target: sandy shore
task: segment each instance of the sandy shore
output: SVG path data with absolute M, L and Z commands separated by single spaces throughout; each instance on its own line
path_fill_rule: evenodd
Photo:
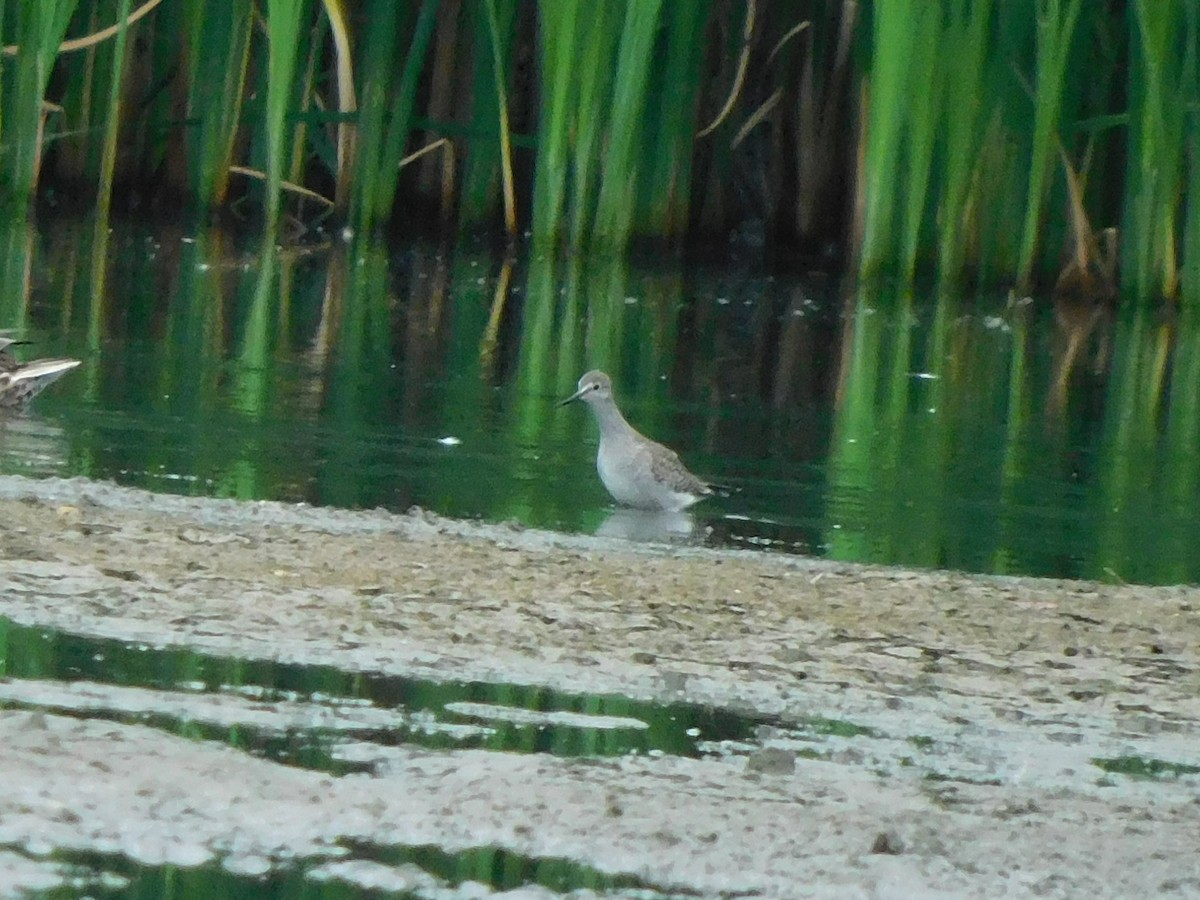
M 459 848 L 494 844 L 533 857 L 562 857 L 698 894 L 854 897 L 1200 895 L 1200 778 L 1138 779 L 1105 773 L 1092 760 L 1126 756 L 1200 766 L 1200 591 L 869 568 L 774 555 L 644 545 L 407 515 L 167 497 L 87 481 L 0 479 L 0 616 L 83 634 L 184 645 L 212 652 L 447 680 L 464 678 L 723 706 L 795 720 L 822 717 L 853 722 L 884 737 L 771 767 L 726 759 L 632 758 L 590 760 L 399 747 L 373 774 L 333 778 L 147 728 L 23 711 L 0 712 L 10 790 L 0 796 L 0 845 L 103 848 L 150 861 L 271 858 L 317 853 L 341 838 Z M 896 744 L 923 749 L 917 765 L 901 769 Z

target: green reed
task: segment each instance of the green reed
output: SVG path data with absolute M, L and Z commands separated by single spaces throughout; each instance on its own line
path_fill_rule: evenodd
M 691 4 L 683 11 L 655 0 L 632 0 L 597 5 L 558 1 L 539 4 L 541 18 L 540 69 L 543 88 L 533 200 L 532 229 L 536 240 L 553 242 L 564 235 L 572 246 L 623 247 L 635 230 L 639 210 L 650 210 L 655 227 L 644 231 L 667 237 L 685 221 L 688 207 L 680 179 L 686 176 L 691 152 L 699 58 L 695 42 L 707 15 L 707 4 Z
M 1116 227 L 1122 234 L 1124 287 L 1131 297 L 1172 296 L 1200 279 L 1200 203 L 1195 196 L 1200 96 L 1200 0 L 1133 0 L 1124 6 L 1074 0 L 805 1 L 788 4 L 577 0 L 473 0 L 467 3 L 318 0 L 268 0 L 262 3 L 168 0 L 141 16 L 146 0 L 43 0 L 4 6 L 0 32 L 8 48 L 0 72 L 0 189 L 21 202 L 33 195 L 50 140 L 57 141 L 52 178 L 87 196 L 114 184 L 217 208 L 259 197 L 268 230 L 285 207 L 306 225 L 329 213 L 358 228 L 404 219 L 413 197 L 456 211 L 464 226 L 503 220 L 507 231 L 526 226 L 537 241 L 618 250 L 637 237 L 721 236 L 753 223 L 788 241 L 824 236 L 850 221 L 858 274 L 914 277 L 934 267 L 947 285 L 973 276 L 1019 284 L 1052 283 L 1071 232 L 1061 152 L 1084 186 L 1084 211 L 1095 228 Z M 63 45 L 131 16 L 129 24 L 79 51 Z M 429 146 L 416 178 L 402 167 Z M 323 204 L 284 201 L 304 189 Z
M 162 136 L 170 126 L 159 118 L 166 104 L 151 101 L 154 91 L 147 80 L 162 56 L 161 48 L 145 37 L 174 20 L 179 4 L 171 5 L 160 17 L 143 18 L 158 5 L 158 0 L 94 0 L 77 8 L 71 38 L 58 46 L 58 56 L 48 90 L 61 109 L 51 120 L 42 149 L 55 151 L 43 160 L 54 163 L 42 176 L 51 185 L 64 182 L 70 195 L 80 200 L 94 199 L 102 209 L 114 183 L 132 187 L 148 200 L 144 159 L 161 159 Z M 126 51 L 134 28 L 143 39 L 135 55 Z
M 436 23 L 437 0 L 423 0 L 414 15 L 407 4 L 396 4 L 389 0 L 370 0 L 364 5 L 362 21 L 369 24 L 362 37 L 360 110 L 357 131 L 357 171 L 351 194 L 351 219 L 362 226 L 386 220 L 393 212 L 400 175 L 400 167 L 409 133 L 419 78 Z
M 0 328 L 14 328 L 26 320 L 29 309 L 33 255 L 34 230 L 32 224 L 21 217 L 3 216 L 0 220 Z
M 948 222 L 942 254 L 949 253 L 947 244 L 955 248 L 959 266 L 945 273 L 950 284 L 968 267 L 976 273 L 979 281 L 986 283 L 1011 283 L 1019 252 L 1020 226 L 1023 215 L 1023 198 L 1016 186 L 1022 185 L 1027 174 L 1025 152 L 1005 135 L 1002 112 L 997 109 L 992 115 L 982 138 L 975 170 L 971 179 L 972 186 L 964 208 L 965 232 L 955 231 Z
M 4 30 L 5 40 L 15 46 L 16 71 L 6 71 L 0 81 L 0 131 L 6 150 L 0 157 L 0 183 L 10 195 L 20 198 L 30 197 L 37 184 L 43 154 L 46 117 L 52 113 L 42 105 L 57 53 L 77 4 L 77 0 L 40 0 L 35 3 L 5 4 Z
M 111 95 L 109 80 L 120 75 L 120 67 L 113 53 L 113 41 L 108 41 L 81 52 L 61 54 L 55 64 L 66 80 L 65 90 L 59 102 L 63 126 L 54 140 L 57 162 L 52 176 L 80 185 L 99 185 L 101 178 L 101 159 L 106 141 L 96 140 L 104 128 L 108 99 Z M 110 15 L 109 8 L 98 3 L 91 8 L 87 23 L 89 31 L 99 26 L 101 17 Z M 110 119 L 108 125 L 111 130 L 116 124 Z M 112 11 L 118 7 L 111 4 Z
M 1127 282 L 1137 298 L 1174 297 L 1178 291 L 1180 222 L 1186 177 L 1185 172 L 1187 146 L 1198 139 L 1200 124 L 1196 30 L 1200 25 L 1200 4 L 1188 0 L 1143 1 L 1134 4 L 1130 15 L 1135 26 L 1131 39 L 1135 63 L 1130 72 L 1130 157 L 1125 221 L 1124 258 Z M 1190 203 L 1200 202 L 1200 198 L 1193 194 Z
M 611 113 L 603 156 L 603 167 L 597 199 L 596 216 L 591 237 L 606 247 L 623 247 L 632 231 L 636 206 L 635 202 L 640 159 L 637 150 L 644 131 L 646 94 L 654 58 L 654 41 L 662 4 L 661 0 L 634 0 L 627 4 L 615 57 L 616 69 L 611 90 Z M 585 116 L 594 112 L 586 108 L 579 111 Z
M 572 2 L 561 3 L 556 0 L 540 0 L 538 7 L 540 21 L 538 58 L 542 96 L 533 193 L 533 222 L 537 223 L 538 238 L 554 240 L 561 232 L 560 219 L 564 206 L 568 184 L 568 171 L 576 80 L 572 69 L 574 59 L 579 55 L 576 36 L 579 5 Z M 599 9 L 606 12 L 609 5 L 604 3 Z
M 957 5 L 947 12 L 941 39 L 944 44 L 957 48 L 955 53 L 945 55 L 942 78 L 946 108 L 941 186 L 938 215 L 940 226 L 937 240 L 939 277 L 950 285 L 959 279 L 967 256 L 974 223 L 980 214 L 982 150 L 986 140 L 988 123 L 997 100 L 989 95 L 985 80 L 988 76 L 989 27 L 992 14 L 992 0 L 980 0 L 974 3 Z
M 230 173 L 242 113 L 250 54 L 252 21 L 251 6 L 241 3 L 216 4 L 198 0 L 188 0 L 183 6 L 186 74 L 185 89 L 186 116 L 191 124 L 182 134 L 186 139 L 183 156 L 187 163 L 187 174 L 174 167 L 169 157 L 167 175 L 179 190 L 193 193 L 205 206 L 217 207 L 224 203 L 228 195 Z
M 645 146 L 653 149 L 640 172 L 636 200 L 638 225 L 643 232 L 654 235 L 681 235 L 685 233 L 691 208 L 690 195 L 698 91 L 694 89 L 700 77 L 704 46 L 703 36 L 712 5 L 706 0 L 686 3 L 666 3 L 661 11 L 666 45 L 661 63 L 653 65 L 651 71 L 661 76 L 650 80 L 645 108 Z
M 871 63 L 863 94 L 868 114 L 864 154 L 863 179 L 864 205 L 862 234 L 859 238 L 860 272 L 869 277 L 889 268 L 895 257 L 894 228 L 895 187 L 903 178 L 904 131 L 908 98 L 905 91 L 908 66 L 915 53 L 917 23 L 920 19 L 918 7 L 925 5 L 916 0 L 898 0 L 892 3 L 881 4 L 874 11 Z
M 465 225 L 475 225 L 487 221 L 501 202 L 501 158 L 497 150 L 500 143 L 499 124 L 502 112 L 496 84 L 505 84 L 507 92 L 512 90 L 512 60 L 519 10 L 518 0 L 493 0 L 488 11 L 479 3 L 468 4 L 464 12 L 472 21 L 472 58 L 474 62 L 470 94 L 472 101 L 470 116 L 472 138 L 467 145 L 460 190 L 459 221 Z M 497 72 L 497 56 L 504 68 Z
M 942 279 L 953 283 L 967 267 L 979 270 L 985 253 L 1004 258 L 982 239 L 985 232 L 1021 234 L 1014 272 L 1006 262 L 1008 276 L 1027 281 L 1037 259 L 1068 83 L 1067 76 L 1081 0 L 1037 0 L 1035 9 L 1026 3 L 971 3 L 966 1 L 944 4 L 898 2 L 875 5 L 869 70 L 864 94 L 868 112 L 864 162 L 864 209 L 858 270 L 867 276 L 892 271 L 911 281 L 919 265 L 936 257 Z M 1005 155 L 1005 145 L 1021 146 L 1022 163 L 1009 168 L 1002 181 L 997 170 L 983 165 L 987 155 Z M 1006 199 L 1016 193 L 1026 198 L 1014 221 Z M 1024 73 L 1030 43 L 1034 48 L 1029 76 Z
M 574 109 L 570 127 L 576 132 L 570 174 L 573 184 L 569 202 L 570 243 L 577 247 L 587 243 L 594 219 L 599 180 L 602 176 L 602 155 L 607 119 L 600 111 L 609 103 L 615 69 L 610 63 L 619 39 L 621 4 L 608 4 L 597 10 L 599 18 L 579 17 L 576 39 L 579 43 L 578 70 L 575 74 L 567 73 L 575 83 Z
M 1188 137 L 1188 166 L 1187 199 L 1184 212 L 1184 232 L 1182 247 L 1181 289 L 1183 296 L 1190 298 L 1200 297 L 1200 133 L 1190 133 Z
M 1067 72 L 1076 28 L 1082 6 L 1082 0 L 1037 0 L 1035 16 L 1035 77 L 1033 83 L 1034 116 L 1030 147 L 1028 186 L 1018 263 L 1017 280 L 1020 285 L 1028 285 L 1032 277 L 1036 254 L 1041 242 L 1042 222 L 1049 189 L 1049 179 L 1057 157 L 1058 135 L 1061 125 Z
M 898 203 L 901 222 L 899 254 L 902 277 L 910 281 L 915 274 L 934 166 L 935 143 L 942 113 L 941 85 L 948 83 L 936 47 L 942 31 L 940 4 L 918 4 L 911 27 L 911 45 L 913 63 L 910 67 L 909 96 L 907 104 L 908 128 L 905 169 L 907 174 Z
M 295 89 L 293 81 L 296 70 L 301 28 L 307 4 L 306 0 L 267 0 L 266 12 L 269 50 L 266 85 L 265 133 L 267 168 L 267 229 L 273 230 L 279 214 L 281 184 L 284 179 L 284 170 L 288 163 L 287 154 L 288 134 L 285 130 L 287 112 L 291 108 Z
M 105 119 L 106 123 L 100 174 L 97 219 L 107 222 L 112 193 L 119 132 L 123 75 L 125 66 L 128 29 L 126 22 L 130 12 L 131 0 L 120 0 L 117 10 L 118 31 L 113 47 L 109 78 L 109 94 Z

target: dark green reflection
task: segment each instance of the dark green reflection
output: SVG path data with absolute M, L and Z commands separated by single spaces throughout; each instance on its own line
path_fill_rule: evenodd
M 345 845 L 353 860 L 369 860 L 393 867 L 418 867 L 427 877 L 422 890 L 391 892 L 362 888 L 339 879 L 310 874 L 329 860 L 310 860 L 282 865 L 262 876 L 232 874 L 218 862 L 192 867 L 138 865 L 121 855 L 59 850 L 48 858 L 66 867 L 73 884 L 33 894 L 42 900 L 72 900 L 83 897 L 129 900 L 170 897 L 179 900 L 335 900 L 368 900 L 425 896 L 471 881 L 502 891 L 535 884 L 561 893 L 584 889 L 602 894 L 635 890 L 647 900 L 684 895 L 677 892 L 665 894 L 641 879 L 628 875 L 609 875 L 567 859 L 527 857 L 497 848 L 479 848 L 450 854 L 436 847 L 385 846 L 350 842 Z M 99 875 L 104 872 L 120 875 L 128 884 L 107 887 Z
M 526 885 L 535 884 L 559 892 L 586 889 L 601 892 L 634 889 L 655 890 L 650 884 L 633 876 L 609 875 L 563 858 L 531 858 L 497 848 L 484 848 L 451 855 L 436 847 L 413 848 L 348 842 L 353 858 L 370 860 L 393 866 L 411 863 L 453 885 L 468 881 L 486 884 L 498 890 L 509 890 Z
M 486 717 L 480 721 L 491 730 L 464 736 L 417 727 L 333 732 L 317 728 L 299 730 L 283 735 L 242 726 L 226 729 L 154 714 L 136 720 L 189 736 L 220 740 L 289 764 L 338 772 L 354 768 L 333 758 L 336 742 L 350 736 L 384 746 L 415 744 L 436 748 L 473 747 L 516 752 L 547 753 L 565 757 L 618 755 L 656 751 L 673 755 L 700 756 L 699 742 L 749 739 L 766 718 L 741 716 L 730 711 L 685 704 L 653 704 L 614 695 L 578 695 L 536 687 L 475 682 L 434 682 L 379 674 L 346 672 L 329 666 L 310 666 L 214 656 L 178 648 L 158 648 L 17 625 L 0 617 L 0 675 L 11 678 L 78 681 L 161 689 L 196 688 L 211 692 L 251 686 L 261 689 L 263 700 L 306 699 L 324 703 L 347 699 L 366 700 L 378 708 L 432 713 L 439 722 L 479 721 L 473 716 L 456 716 L 445 707 L 453 703 L 476 703 L 544 712 L 567 712 L 635 720 L 649 727 L 589 727 L 585 724 L 517 724 Z
M 87 475 L 161 491 L 400 510 L 415 504 L 454 516 L 591 532 L 605 524 L 611 505 L 593 469 L 597 434 L 589 416 L 554 406 L 588 367 L 608 368 L 628 417 L 641 431 L 678 449 L 691 469 L 734 490 L 695 509 L 696 534 L 709 543 L 826 555 L 845 560 L 1008 573 L 1161 583 L 1200 581 L 1200 454 L 1200 315 L 1131 308 L 1119 316 L 1094 303 L 862 285 L 849 291 L 822 274 L 779 276 L 682 262 L 498 253 L 482 243 L 388 245 L 368 240 L 278 247 L 219 231 L 115 228 L 101 284 L 92 284 L 93 227 L 49 222 L 39 229 L 10 223 L 0 231 L 0 328 L 21 328 L 46 355 L 78 354 L 85 365 L 38 400 L 36 418 L 0 427 L 0 473 Z
M 1112 758 L 1093 758 L 1092 763 L 1106 772 L 1138 778 L 1157 779 L 1174 779 L 1186 775 L 1200 775 L 1200 765 L 1196 765 L 1134 756 L 1123 756 Z

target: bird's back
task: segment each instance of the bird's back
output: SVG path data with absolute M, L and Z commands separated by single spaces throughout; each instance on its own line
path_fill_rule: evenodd
M 637 508 L 672 510 L 684 509 L 710 493 L 711 489 L 686 469 L 676 453 L 669 448 L 630 429 L 626 432 L 602 435 L 597 461 L 598 472 L 607 490 L 620 503 Z

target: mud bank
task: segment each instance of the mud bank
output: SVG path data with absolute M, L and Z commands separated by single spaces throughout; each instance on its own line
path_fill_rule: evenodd
M 564 857 L 707 896 L 740 891 L 765 896 L 1131 896 L 1157 892 L 1200 893 L 1198 778 L 1136 779 L 1104 772 L 1093 760 L 1123 758 L 1200 765 L 1200 591 L 999 578 L 852 566 L 783 556 L 648 546 L 407 515 L 160 496 L 91 482 L 0 478 L 0 616 L 88 635 L 188 646 L 216 653 L 422 677 L 544 685 L 562 690 L 719 705 L 796 720 L 834 717 L 915 749 L 910 770 L 874 744 L 847 744 L 812 760 L 785 747 L 781 766 L 741 758 L 572 760 L 480 752 L 398 748 L 370 774 L 331 778 L 142 727 L 16 711 L 0 713 L 6 772 L 22 790 L 0 794 L 0 845 L 118 850 L 146 860 L 204 860 L 219 854 L 267 859 L 312 854 L 344 838 L 453 848 L 493 844 L 536 857 Z

